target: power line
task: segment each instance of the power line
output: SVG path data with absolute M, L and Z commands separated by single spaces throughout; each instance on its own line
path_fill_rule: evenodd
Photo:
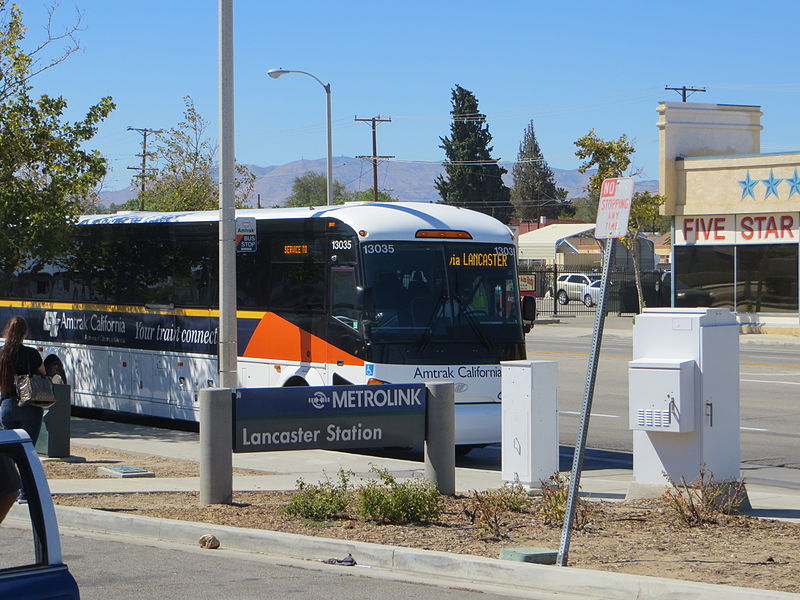
M 142 158 L 141 166 L 137 167 L 127 167 L 127 169 L 140 171 L 141 172 L 133 177 L 139 180 L 141 193 L 144 193 L 146 188 L 146 181 L 148 177 L 148 172 L 156 171 L 158 169 L 146 167 L 148 158 L 154 158 L 157 154 L 147 151 L 147 138 L 150 133 L 156 134 L 163 133 L 163 130 L 155 130 L 147 128 L 142 128 L 128 127 L 127 131 L 136 131 L 142 134 L 142 152 L 134 156 Z M 144 198 L 140 196 L 140 210 L 144 210 Z
M 371 159 L 373 163 L 373 193 L 374 201 L 378 202 L 378 159 L 390 159 L 395 157 L 393 156 L 379 156 L 377 153 L 376 123 L 391 122 L 391 118 L 381 118 L 380 114 L 377 117 L 367 118 L 361 118 L 356 117 L 353 119 L 357 122 L 370 122 L 372 131 L 372 156 L 358 156 L 355 158 L 364 159 Z

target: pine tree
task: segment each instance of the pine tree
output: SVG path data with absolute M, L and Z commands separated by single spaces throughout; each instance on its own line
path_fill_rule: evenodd
M 511 191 L 511 201 L 514 206 L 516 216 L 521 219 L 530 220 L 538 220 L 541 216 L 557 218 L 563 209 L 563 202 L 566 197 L 566 191 L 557 187 L 554 181 L 554 174 L 552 170 L 544 159 L 535 135 L 533 121 L 531 121 L 526 128 L 520 145 L 516 163 L 512 170 L 514 181 L 514 186 Z
M 435 185 L 444 203 L 476 210 L 491 215 L 507 224 L 512 212 L 509 189 L 502 183 L 502 177 L 507 171 L 499 166 L 491 157 L 492 148 L 489 144 L 492 138 L 486 123 L 486 116 L 478 111 L 478 102 L 473 93 L 457 85 L 452 91 L 452 120 L 450 137 L 440 138 L 442 148 L 445 152 L 447 159 L 445 166 L 447 179 L 440 175 L 435 181 Z

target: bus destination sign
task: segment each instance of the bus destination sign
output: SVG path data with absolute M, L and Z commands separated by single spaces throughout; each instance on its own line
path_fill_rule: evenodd
M 450 254 L 448 261 L 448 266 L 467 267 L 505 267 L 508 265 L 509 255 L 504 253 L 494 252 L 495 253 L 483 252 L 455 252 Z
M 425 384 L 394 384 L 390 385 L 331 386 L 321 387 L 246 388 L 236 390 L 233 408 L 234 439 L 232 451 L 237 453 L 308 449 L 348 449 L 399 446 L 413 446 L 423 442 L 425 429 L 426 390 Z

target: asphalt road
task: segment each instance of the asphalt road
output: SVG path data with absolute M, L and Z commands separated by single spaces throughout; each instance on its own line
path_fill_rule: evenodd
M 752 345 L 742 343 L 740 353 L 740 412 L 742 461 L 756 465 L 800 469 L 800 352 L 800 346 Z M 632 352 L 630 336 L 611 333 L 604 334 L 598 369 L 588 439 L 588 447 L 631 452 L 632 437 L 627 424 L 628 397 L 627 368 Z M 558 329 L 542 326 L 527 338 L 528 359 L 553 360 L 558 363 L 559 377 L 560 439 L 562 444 L 574 445 L 578 426 L 578 416 L 582 407 L 587 365 L 591 348 L 591 331 L 577 337 L 559 337 Z
M 82 600 L 105 600 L 119 598 L 127 600 L 256 599 L 350 600 L 360 598 L 380 598 L 384 600 L 406 600 L 411 597 L 429 600 L 500 600 L 508 598 L 553 599 L 549 594 L 520 593 L 506 586 L 476 586 L 475 590 L 449 587 L 447 582 L 440 579 L 408 576 L 402 581 L 398 575 L 379 569 L 331 566 L 316 562 L 274 558 L 265 555 L 220 549 L 211 550 L 160 542 L 147 543 L 137 539 L 62 530 L 62 555 L 79 586 Z M 32 548 L 31 533 L 25 530 L 4 526 L 0 531 L 0 567 L 23 564 L 25 560 L 16 561 L 18 556 L 29 556 Z

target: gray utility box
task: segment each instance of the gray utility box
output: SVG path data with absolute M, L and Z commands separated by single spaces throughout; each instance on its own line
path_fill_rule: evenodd
M 671 432 L 681 433 L 695 430 L 696 399 L 695 392 L 696 362 L 692 360 L 666 359 L 637 359 L 629 362 L 629 427 L 633 430 Z
M 53 384 L 56 401 L 50 408 L 44 411 L 43 424 L 36 445 L 36 451 L 40 454 L 52 458 L 65 458 L 70 456 L 70 443 L 71 395 L 71 386 L 62 384 Z

